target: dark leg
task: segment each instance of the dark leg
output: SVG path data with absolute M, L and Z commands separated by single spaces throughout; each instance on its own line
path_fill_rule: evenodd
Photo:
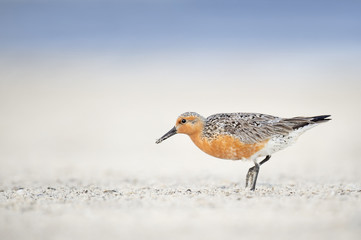
M 255 163 L 255 166 L 250 168 L 246 176 L 246 189 L 249 185 L 250 186 L 250 190 L 253 191 L 255 190 L 255 187 L 258 175 L 259 170 L 259 166 L 261 166 L 257 163 Z
M 271 155 L 267 155 L 265 159 L 260 162 L 259 165 L 261 165 L 268 161 L 271 157 Z
M 254 191 L 255 189 L 256 184 L 259 171 L 260 166 L 269 160 L 271 156 L 269 155 L 267 155 L 266 158 L 259 163 L 260 164 L 256 163 L 255 162 L 255 166 L 250 168 L 246 176 L 246 189 L 249 185 L 250 186 L 250 190 Z

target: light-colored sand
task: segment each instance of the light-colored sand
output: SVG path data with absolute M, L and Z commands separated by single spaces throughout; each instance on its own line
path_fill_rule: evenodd
M 0 238 L 4 240 L 9 239 L 359 239 L 361 232 L 361 185 L 347 182 L 329 183 L 312 182 L 307 180 L 274 179 L 275 184 L 260 183 L 256 192 L 245 191 L 242 185 L 219 177 L 204 177 L 199 178 L 183 179 L 177 178 L 151 179 L 121 178 L 94 183 L 73 179 L 45 182 L 18 181 L 0 184 Z
M 0 67 L 0 239 L 42 239 L 51 240 L 74 239 L 246 239 L 358 239 L 361 234 L 361 136 L 360 54 L 325 54 L 321 52 L 301 53 L 286 52 L 261 56 L 238 54 L 227 56 L 220 54 L 200 57 L 195 53 L 181 57 L 171 54 L 158 60 L 152 56 L 139 56 L 133 59 L 94 55 L 88 58 L 72 56 L 51 56 L 35 59 L 31 56 L 18 58 L 2 57 Z M 332 114 L 332 120 L 305 133 L 294 146 L 275 154 L 261 169 L 256 192 L 245 192 L 244 187 L 245 175 L 251 164 L 214 159 L 197 149 L 187 136 L 175 136 L 157 146 L 154 141 L 172 127 L 177 116 L 186 111 L 196 111 L 205 116 L 221 112 L 260 112 L 284 117 Z

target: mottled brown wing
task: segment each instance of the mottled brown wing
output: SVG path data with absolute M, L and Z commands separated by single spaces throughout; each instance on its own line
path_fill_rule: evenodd
M 203 134 L 210 139 L 215 138 L 219 135 L 230 135 L 239 139 L 245 143 L 250 144 L 266 140 L 278 135 L 287 135 L 292 131 L 296 129 L 313 123 L 312 118 L 299 117 L 286 119 L 264 114 L 252 113 L 225 113 L 221 114 L 216 114 L 211 116 L 206 119 L 206 123 Z

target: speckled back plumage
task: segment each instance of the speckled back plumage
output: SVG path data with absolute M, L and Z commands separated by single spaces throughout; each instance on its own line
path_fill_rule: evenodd
M 229 135 L 237 138 L 244 143 L 249 144 L 260 142 L 278 135 L 287 135 L 294 130 L 310 124 L 315 124 L 314 117 L 306 117 L 284 118 L 277 117 L 265 114 L 253 113 L 222 113 L 209 116 L 206 120 L 203 132 L 203 136 L 209 139 L 213 139 L 220 135 Z

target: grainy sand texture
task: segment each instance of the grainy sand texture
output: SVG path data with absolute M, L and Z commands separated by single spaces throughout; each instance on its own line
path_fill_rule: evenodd
M 304 180 L 279 184 L 260 184 L 255 192 L 245 191 L 242 185 L 221 178 L 203 177 L 185 180 L 165 179 L 159 180 L 149 179 L 139 180 L 132 178 L 118 179 L 113 182 L 104 182 L 92 183 L 75 179 L 70 179 L 53 182 L 36 182 L 22 181 L 0 186 L 1 239 L 266 239 L 358 239 L 361 233 L 361 213 L 360 206 L 361 185 L 347 182 L 329 183 L 312 182 Z

